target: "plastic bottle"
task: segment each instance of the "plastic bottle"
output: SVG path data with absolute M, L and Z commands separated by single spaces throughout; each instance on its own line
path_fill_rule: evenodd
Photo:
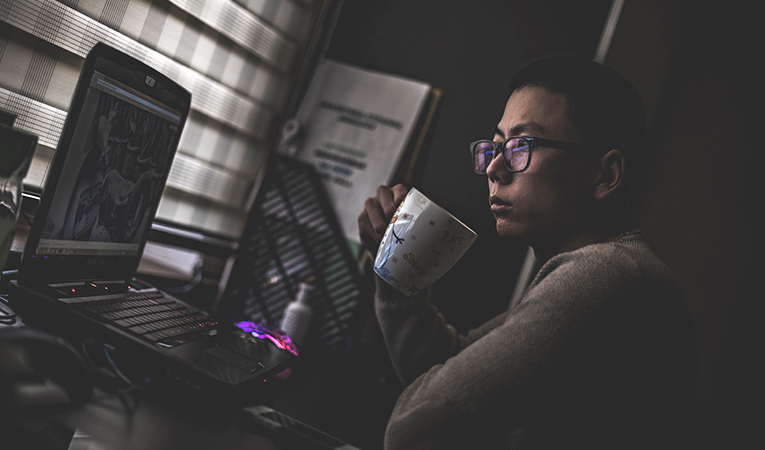
M 291 339 L 296 345 L 302 345 L 311 321 L 312 309 L 308 302 L 314 290 L 313 286 L 307 283 L 301 283 L 299 289 L 296 300 L 289 303 L 286 308 L 283 315 L 280 327 Z

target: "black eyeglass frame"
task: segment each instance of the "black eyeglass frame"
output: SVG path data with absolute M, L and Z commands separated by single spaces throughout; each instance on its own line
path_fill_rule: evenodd
M 496 158 L 498 150 L 503 149 L 510 140 L 517 139 L 525 140 L 529 147 L 529 154 L 525 166 L 521 169 L 513 170 L 509 167 L 509 163 L 505 157 L 503 151 L 500 151 L 505 169 L 511 173 L 517 173 L 526 170 L 530 164 L 532 151 L 535 146 L 554 148 L 564 150 L 569 150 L 580 151 L 586 148 L 585 144 L 560 141 L 536 137 L 520 136 L 511 136 L 500 143 L 489 140 L 481 140 L 475 141 L 470 144 L 470 152 L 474 170 L 476 173 L 481 175 L 486 174 L 486 171 L 480 172 L 475 168 L 475 149 L 478 144 L 485 143 L 489 143 L 493 145 L 491 162 Z

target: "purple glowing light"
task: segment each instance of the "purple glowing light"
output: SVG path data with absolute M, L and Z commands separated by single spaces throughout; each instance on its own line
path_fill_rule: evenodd
M 279 329 L 262 324 L 249 321 L 243 321 L 234 324 L 243 331 L 250 333 L 256 338 L 263 340 L 268 340 L 281 349 L 286 350 L 296 356 L 298 356 L 297 348 L 288 335 Z

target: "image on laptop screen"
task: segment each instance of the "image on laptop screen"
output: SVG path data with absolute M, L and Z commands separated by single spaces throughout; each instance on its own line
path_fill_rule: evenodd
M 35 255 L 78 256 L 134 256 L 138 254 L 143 236 L 150 226 L 151 214 L 159 200 L 167 167 L 171 162 L 181 117 L 180 113 L 96 71 L 91 80 L 62 172 Z

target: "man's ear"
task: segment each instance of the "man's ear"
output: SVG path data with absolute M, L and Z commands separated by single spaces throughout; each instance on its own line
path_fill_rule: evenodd
M 594 198 L 597 200 L 604 200 L 610 197 L 616 192 L 623 181 L 626 164 L 625 158 L 620 150 L 616 149 L 612 149 L 602 156 L 600 160 L 599 170 L 596 175 L 594 186 Z

